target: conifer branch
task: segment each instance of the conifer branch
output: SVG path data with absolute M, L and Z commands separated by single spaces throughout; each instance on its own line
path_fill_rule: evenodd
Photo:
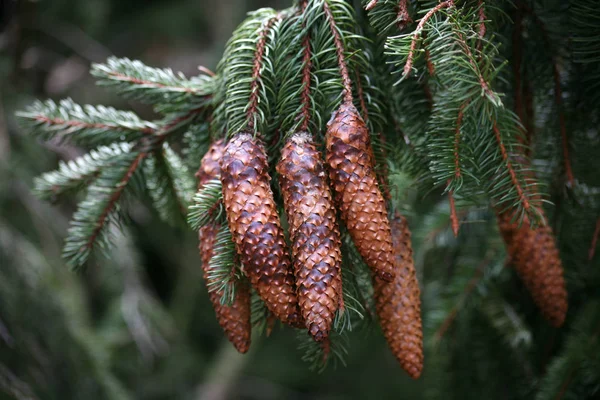
M 194 104 L 205 103 L 211 98 L 214 91 L 214 79 L 210 76 L 199 76 L 188 79 L 181 73 L 175 73 L 170 69 L 162 69 L 149 67 L 138 61 L 133 61 L 127 58 L 110 57 L 104 64 L 93 64 L 91 74 L 99 79 L 98 84 L 112 88 L 126 98 L 136 100 L 155 105 L 162 111 L 172 110 L 180 108 L 194 107 Z
M 416 50 L 417 44 L 419 40 L 425 25 L 430 18 L 436 13 L 441 10 L 445 8 L 454 7 L 454 0 L 448 0 L 440 3 L 426 13 L 417 26 L 413 34 L 413 36 L 408 54 L 407 60 L 403 69 L 403 78 L 407 78 L 410 74 L 413 65 L 414 59 L 414 54 Z
M 61 100 L 58 104 L 51 100 L 43 102 L 38 101 L 24 111 L 16 114 L 23 128 L 33 135 L 45 140 L 56 138 L 60 140 L 67 140 L 77 144 L 94 145 L 108 144 L 119 141 L 130 141 L 138 139 L 144 136 L 152 135 L 157 127 L 155 123 L 143 121 L 134 113 L 125 111 L 119 111 L 111 107 L 85 105 L 81 106 L 75 103 L 70 99 Z
M 261 75 L 261 71 L 263 67 L 266 44 L 269 32 L 274 23 L 282 18 L 281 14 L 278 13 L 277 15 L 269 19 L 264 23 L 259 35 L 258 40 L 256 44 L 250 88 L 250 96 L 248 100 L 247 119 L 247 126 L 249 130 L 253 131 L 255 127 L 255 123 L 258 103 L 259 101 L 259 94 Z
M 142 160 L 147 156 L 147 152 L 125 153 L 115 160 L 113 166 L 103 171 L 90 188 L 86 198 L 80 205 L 73 217 L 64 248 L 63 255 L 69 264 L 75 268 L 81 267 L 87 260 L 92 250 L 98 243 L 104 249 L 110 244 L 106 234 L 107 223 L 115 213 L 117 204 Z
M 517 191 L 518 197 L 526 212 L 530 212 L 530 204 L 528 199 L 520 183 L 515 170 L 510 159 L 510 156 L 506 148 L 502 139 L 501 133 L 497 125 L 497 121 L 493 121 L 493 130 L 500 152 L 510 176 L 513 185 Z
M 449 189 L 451 190 L 448 190 L 448 194 L 450 209 L 450 214 L 451 226 L 453 233 L 455 237 L 458 237 L 459 229 L 459 222 L 456 209 L 454 195 L 453 190 Z M 450 181 L 448 181 L 447 187 L 450 185 Z
M 486 22 L 485 6 L 483 0 L 479 0 L 478 3 L 479 11 L 478 9 L 479 23 L 479 29 L 478 31 L 479 37 L 476 48 L 479 51 L 483 50 L 482 49 L 483 39 L 485 36 L 487 30 L 485 20 Z
M 323 0 L 323 7 L 334 41 L 337 56 L 339 71 L 342 79 L 343 91 L 343 101 L 351 104 L 353 100 L 352 91 L 352 83 L 345 57 L 345 50 L 343 41 L 328 3 L 328 0 Z
M 302 45 L 303 47 L 302 81 L 302 90 L 301 95 L 302 109 L 301 114 L 302 122 L 300 126 L 300 131 L 308 131 L 311 112 L 311 98 L 310 94 L 311 84 L 311 70 L 312 66 L 311 57 L 311 52 L 310 35 L 308 31 L 304 37 Z M 307 1 L 301 1 L 301 11 L 305 12 L 307 5 Z M 303 22 L 303 26 L 305 29 L 305 22 Z
M 40 199 L 51 200 L 65 193 L 78 190 L 90 184 L 101 172 L 105 168 L 110 167 L 114 158 L 131 151 L 131 145 L 127 143 L 122 143 L 109 146 L 102 146 L 78 158 L 65 162 L 61 161 L 57 170 L 50 172 L 44 174 L 34 179 L 34 192 Z
M 378 3 L 378 0 L 371 0 L 364 6 L 365 11 L 369 11 L 376 7 Z

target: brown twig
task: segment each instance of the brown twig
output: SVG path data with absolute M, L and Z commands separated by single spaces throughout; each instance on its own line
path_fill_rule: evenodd
M 117 80 L 134 84 L 143 85 L 147 87 L 166 89 L 171 91 L 175 91 L 193 94 L 193 93 L 197 93 L 197 90 L 193 88 L 188 88 L 176 86 L 172 86 L 166 85 L 156 82 L 141 79 L 129 76 L 128 75 L 112 71 L 107 74 L 107 75 L 117 79 Z
M 506 164 L 511 180 L 517 191 L 519 199 L 523 205 L 524 209 L 528 212 L 530 211 L 530 204 L 526 196 L 524 191 L 521 187 L 515 170 L 510 159 L 510 157 L 502 140 L 500 131 L 497 126 L 497 122 L 493 120 L 493 129 L 498 146 L 500 147 L 501 155 Z
M 588 254 L 588 260 L 591 261 L 594 257 L 596 249 L 598 238 L 600 234 L 600 218 L 597 219 L 597 220 L 595 229 L 592 238 Z
M 461 169 L 459 153 L 460 145 L 460 139 L 462 124 L 464 116 L 464 110 L 467 106 L 469 104 L 469 100 L 466 100 L 460 107 L 459 109 L 455 127 L 454 150 L 455 175 L 455 178 L 460 178 L 462 174 Z
M 413 21 L 408 11 L 408 0 L 400 0 L 398 4 L 397 23 L 397 27 L 401 30 L 405 29 L 408 25 L 412 23 Z
M 124 131 L 138 131 L 145 134 L 152 134 L 156 131 L 153 128 L 147 127 L 139 129 L 133 129 L 111 124 L 101 123 L 87 123 L 82 121 L 74 120 L 66 120 L 59 118 L 50 118 L 43 115 L 39 115 L 33 118 L 40 122 L 50 125 L 65 125 L 70 127 L 74 127 L 84 129 L 100 129 Z
M 140 152 L 130 165 L 124 176 L 119 182 L 114 193 L 111 196 L 108 203 L 96 223 L 93 231 L 85 245 L 82 246 L 81 251 L 92 248 L 97 237 L 100 233 L 106 220 L 123 192 L 129 181 L 137 169 L 141 161 L 147 156 L 147 152 Z
M 478 11 L 479 17 L 479 37 L 476 48 L 479 52 L 482 48 L 482 42 L 487 30 L 486 28 L 485 19 L 486 21 L 485 8 L 483 2 L 483 0 L 479 0 L 478 4 L 479 6 L 479 13 Z
M 449 195 L 450 215 L 451 226 L 453 233 L 455 237 L 458 237 L 459 229 L 460 226 L 455 203 L 454 194 L 452 190 L 449 190 Z M 447 185 L 449 185 L 450 184 L 450 180 L 449 179 Z
M 259 93 L 260 91 L 259 86 L 261 78 L 260 77 L 269 31 L 276 20 L 281 19 L 281 15 L 279 14 L 271 18 L 264 23 L 258 37 L 253 64 L 253 69 L 251 78 L 250 93 L 248 104 L 249 104 L 247 112 L 247 126 L 249 130 L 254 130 L 255 116 L 259 101 Z
M 310 99 L 311 81 L 311 70 L 312 66 L 311 57 L 311 52 L 310 37 L 308 33 L 303 40 L 303 52 L 304 50 L 303 58 L 302 81 L 302 87 L 301 97 L 302 107 L 301 116 L 304 120 L 299 128 L 303 131 L 308 131 L 310 119 L 311 97 Z M 306 8 L 308 2 L 304 1 L 301 4 L 301 9 L 303 13 Z
M 208 68 L 204 66 L 200 65 L 199 67 L 198 65 L 198 70 L 203 73 L 211 77 L 213 77 L 216 75 L 213 71 Z
M 411 71 L 414 60 L 414 53 L 421 33 L 427 21 L 437 12 L 444 8 L 450 7 L 454 5 L 454 0 L 448 0 L 438 4 L 438 5 L 425 14 L 425 15 L 420 21 L 416 28 L 414 33 L 406 63 L 403 70 L 403 76 L 408 77 Z
M 323 8 L 329 24 L 334 40 L 334 44 L 335 44 L 340 74 L 342 78 L 343 92 L 343 101 L 346 103 L 352 103 L 353 99 L 352 92 L 352 82 L 350 78 L 344 52 L 345 51 L 343 41 L 339 32 L 332 13 L 327 1 L 323 1 Z

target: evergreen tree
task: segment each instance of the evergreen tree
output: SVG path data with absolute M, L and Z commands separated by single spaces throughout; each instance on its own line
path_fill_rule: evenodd
M 374 0 L 354 3 L 343 0 L 299 0 L 285 10 L 261 9 L 254 12 L 235 30 L 214 73 L 205 68 L 194 78 L 115 56 L 91 68 L 99 84 L 130 100 L 152 105 L 159 118 L 148 122 L 132 112 L 62 101 L 39 101 L 18 114 L 22 130 L 37 138 L 74 144 L 90 151 L 35 179 L 34 193 L 47 200 L 83 191 L 61 254 L 71 267 L 79 270 L 100 250 L 119 266 L 129 218 L 138 201 L 150 201 L 161 219 L 184 230 L 184 220 L 200 237 L 200 248 L 208 289 L 220 323 L 238 350 L 245 352 L 249 343 L 269 334 L 278 320 L 296 330 L 305 360 L 318 371 L 352 356 L 358 334 L 379 325 L 400 364 L 412 378 L 422 378 L 418 398 L 595 398 L 600 390 L 600 274 L 595 250 L 600 229 L 600 185 L 595 166 L 598 143 L 600 45 L 598 7 L 594 0 L 489 2 L 481 0 L 414 1 Z M 122 268 L 123 296 L 136 296 L 133 309 L 122 315 L 147 323 L 135 342 L 141 353 L 157 354 L 170 330 L 169 317 L 144 289 L 133 261 Z M 108 366 L 76 329 L 67 331 L 88 356 L 97 383 L 73 387 L 75 399 L 93 392 L 97 398 L 128 398 L 127 372 Z M 0 373 L 0 388 L 18 398 L 44 398 L 44 389 Z M 25 270 L 9 269 L 3 281 L 24 284 L 24 293 L 35 289 Z M 66 319 L 65 310 L 48 303 L 30 307 Z M 0 235 L 0 254 L 9 257 L 14 245 Z M 15 325 L 21 320 L 15 312 L 8 314 Z M 216 144 L 226 144 L 213 158 Z

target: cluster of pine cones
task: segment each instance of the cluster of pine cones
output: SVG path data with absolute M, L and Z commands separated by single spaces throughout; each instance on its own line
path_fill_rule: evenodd
M 250 132 L 241 132 L 228 139 L 214 142 L 203 159 L 197 176 L 200 188 L 212 179 L 220 179 L 229 228 L 245 276 L 274 317 L 295 328 L 306 329 L 313 338 L 327 348 L 335 313 L 344 310 L 342 291 L 342 257 L 338 215 L 345 225 L 357 249 L 372 273 L 376 310 L 386 339 L 403 369 L 413 378 L 419 378 L 423 365 L 423 340 L 420 310 L 420 293 L 413 262 L 410 233 L 405 219 L 397 213 L 390 221 L 375 169 L 375 162 L 366 125 L 353 104 L 346 102 L 333 114 L 326 133 L 325 165 L 310 132 L 297 132 L 288 137 L 276 167 L 288 223 L 292 252 L 288 250 L 271 188 L 267 155 L 258 135 Z M 220 324 L 238 351 L 245 353 L 250 346 L 250 288 L 241 281 L 231 305 L 222 305 L 220 291 L 211 291 L 210 296 Z M 209 225 L 199 229 L 200 247 L 207 285 L 211 286 L 208 268 L 219 226 Z

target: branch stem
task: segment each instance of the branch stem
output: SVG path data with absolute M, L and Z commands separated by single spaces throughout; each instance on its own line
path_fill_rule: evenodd
M 352 90 L 352 82 L 349 74 L 346 60 L 344 55 L 345 51 L 344 44 L 332 13 L 327 1 L 328 0 L 323 1 L 323 8 L 333 36 L 336 50 L 340 74 L 342 78 L 343 92 L 343 101 L 346 103 L 352 103 L 353 99 Z

